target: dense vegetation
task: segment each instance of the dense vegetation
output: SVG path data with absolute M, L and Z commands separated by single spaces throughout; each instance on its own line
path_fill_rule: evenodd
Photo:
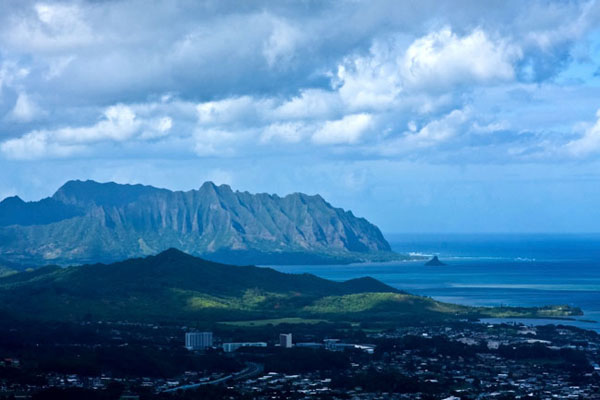
M 63 265 L 76 263 L 107 262 L 157 253 L 171 247 L 177 247 L 189 253 L 214 260 L 236 264 L 309 263 L 341 263 L 364 260 L 397 259 L 398 255 L 394 253 L 378 228 L 363 218 L 358 218 L 348 211 L 333 207 L 318 195 L 312 196 L 296 193 L 283 197 L 272 195 L 232 191 L 228 185 L 217 186 L 208 181 L 199 189 L 186 192 L 174 192 L 149 186 L 106 183 L 71 181 L 62 186 L 52 197 L 35 202 L 25 202 L 15 196 L 0 202 L 0 253 L 13 262 L 35 264 L 57 263 Z
M 567 307 L 533 308 L 500 308 L 468 307 L 442 303 L 429 298 L 406 294 L 371 278 L 354 279 L 344 282 L 333 282 L 308 274 L 295 275 L 281 273 L 269 268 L 231 266 L 203 260 L 172 249 L 155 256 L 133 259 L 108 265 L 100 264 L 66 268 L 46 267 L 0 278 L 0 310 L 19 318 L 72 321 L 98 320 L 159 321 L 237 321 L 297 317 L 313 320 L 374 322 L 378 323 L 407 321 L 509 316 L 522 317 L 557 317 L 578 314 L 580 310 Z

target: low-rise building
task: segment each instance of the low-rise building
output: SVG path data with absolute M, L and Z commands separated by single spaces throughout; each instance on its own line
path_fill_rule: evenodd
M 263 342 L 237 342 L 235 343 L 224 343 L 222 347 L 225 352 L 233 352 L 243 347 L 267 347 L 267 343 Z

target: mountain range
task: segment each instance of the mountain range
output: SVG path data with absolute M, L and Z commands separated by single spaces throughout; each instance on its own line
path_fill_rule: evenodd
M 315 263 L 346 263 L 350 262 L 397 259 L 401 256 L 392 252 L 390 246 L 378 228 L 365 219 L 354 216 L 352 212 L 333 207 L 320 196 L 296 193 L 285 196 L 234 191 L 228 186 L 206 182 L 198 190 L 174 191 L 147 186 L 87 181 L 68 181 L 51 197 L 28 203 L 17 197 L 9 197 L 0 202 L 0 257 L 5 263 L 32 264 L 78 264 L 115 261 L 127 258 L 156 254 L 168 248 L 175 248 L 207 259 L 234 264 Z

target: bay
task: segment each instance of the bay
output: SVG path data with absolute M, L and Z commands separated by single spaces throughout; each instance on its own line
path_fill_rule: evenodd
M 271 266 L 280 271 L 290 273 L 311 273 L 324 278 L 339 281 L 365 276 L 370 276 L 396 288 L 442 301 L 460 304 L 480 306 L 538 306 L 564 304 L 580 307 L 585 315 L 574 321 L 559 322 L 600 331 L 600 235 L 454 235 L 428 234 L 408 235 L 386 235 L 393 249 L 398 252 L 429 257 L 436 254 L 447 265 L 439 267 L 425 267 L 423 261 L 337 265 L 311 265 Z M 550 322 L 545 320 L 527 321 L 536 324 Z

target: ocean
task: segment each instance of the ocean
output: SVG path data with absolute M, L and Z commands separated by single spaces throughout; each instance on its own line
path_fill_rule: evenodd
M 560 321 L 561 324 L 568 324 L 600 332 L 600 235 L 509 235 L 489 234 L 481 235 L 403 234 L 386 236 L 395 252 L 427 256 L 438 255 L 440 260 L 448 265 L 439 267 L 425 267 L 423 261 L 337 265 L 311 265 L 273 266 L 279 271 L 291 273 L 311 273 L 324 278 L 340 281 L 363 276 L 370 276 L 396 288 L 442 301 L 460 304 L 484 306 L 536 306 L 566 304 L 579 307 L 584 311 L 584 316 L 572 321 Z M 558 323 L 556 321 L 538 320 L 517 320 L 528 324 Z

